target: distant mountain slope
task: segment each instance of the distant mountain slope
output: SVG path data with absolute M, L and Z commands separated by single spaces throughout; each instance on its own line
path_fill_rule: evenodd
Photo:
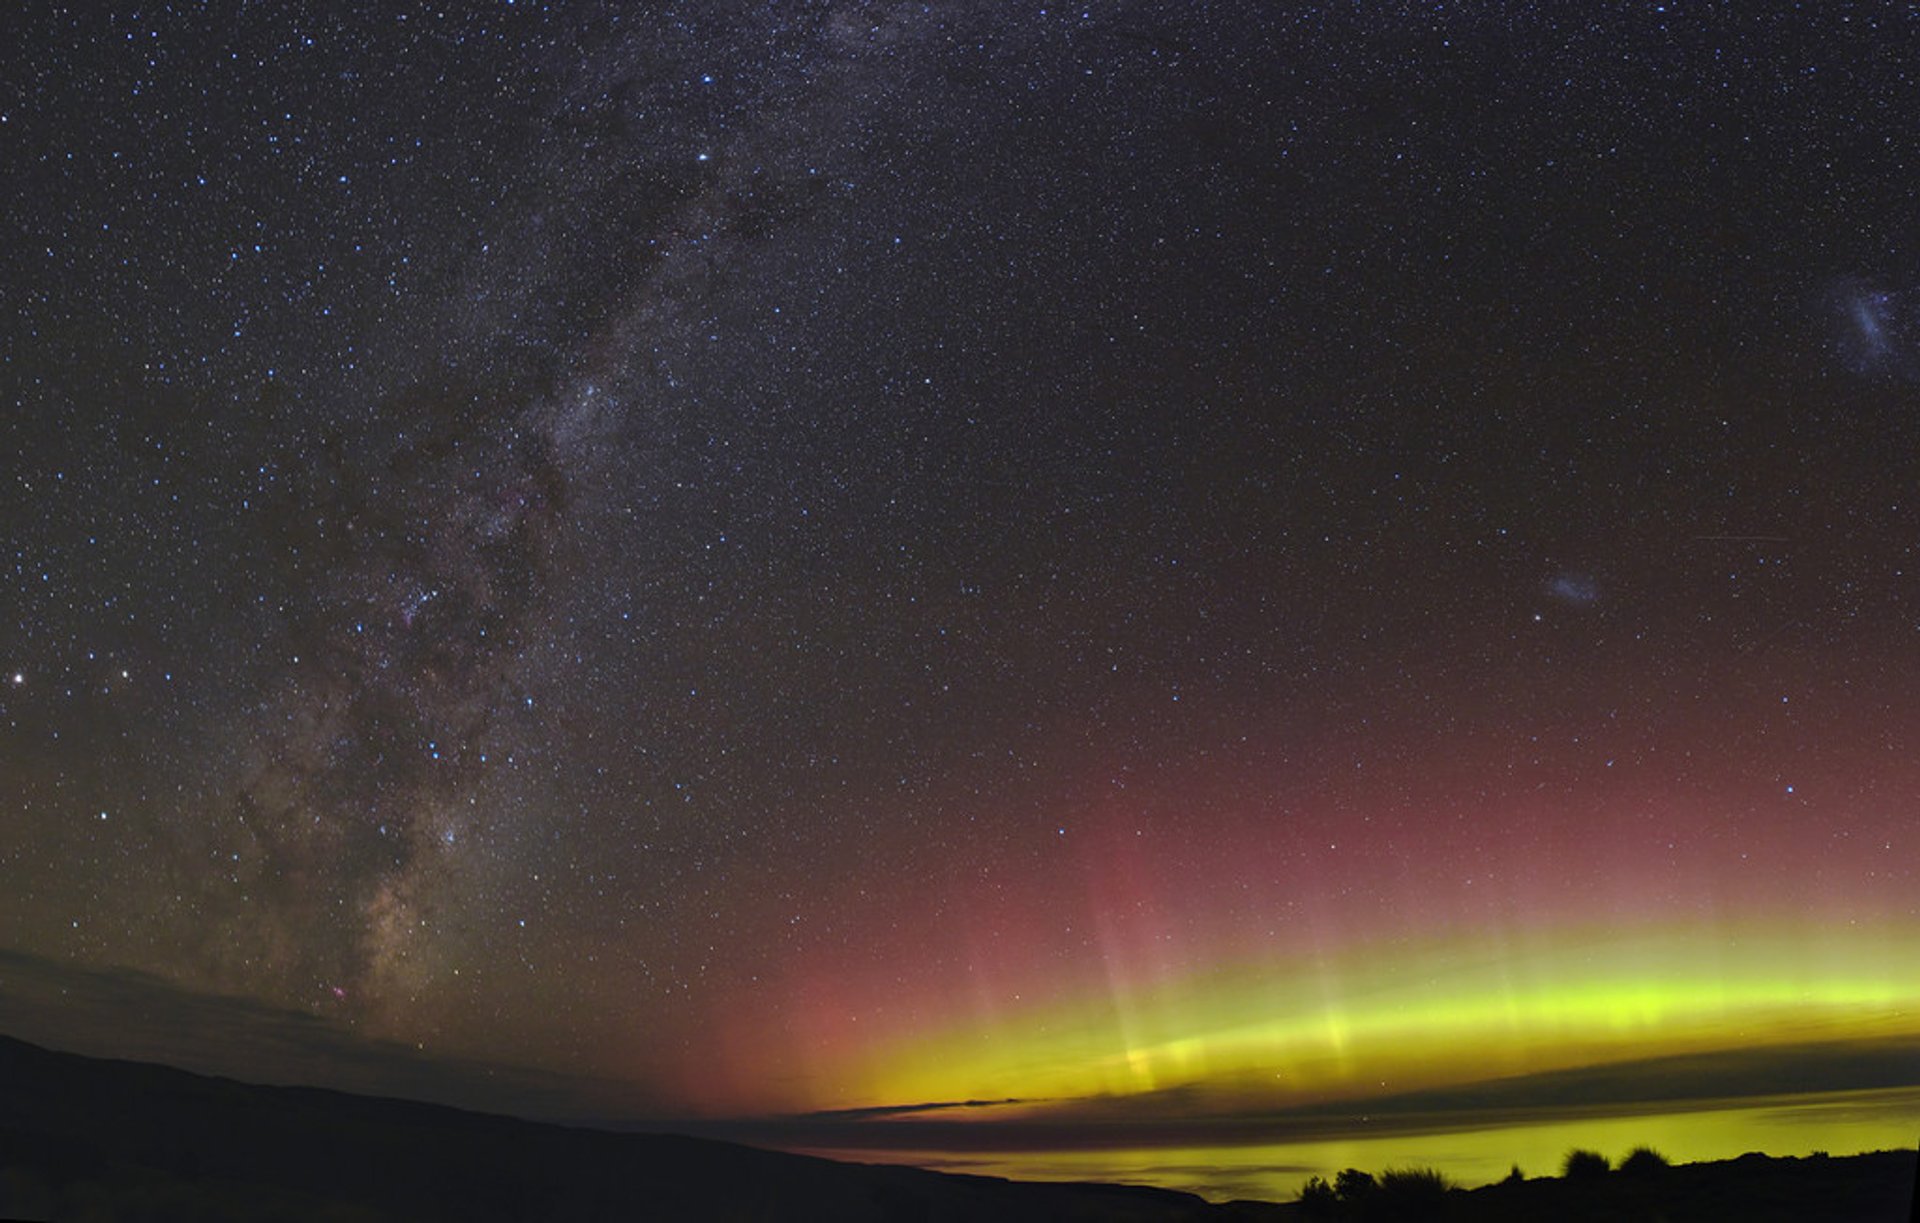
M 0 1218 L 438 1220 L 928 1220 L 1115 1220 L 1148 1223 L 1286 1213 L 1285 1208 L 1212 1206 L 1191 1195 L 1150 1188 L 1020 1183 L 902 1168 L 849 1165 L 701 1139 L 591 1131 L 315 1089 L 257 1087 L 148 1064 L 89 1059 L 0 1037 Z

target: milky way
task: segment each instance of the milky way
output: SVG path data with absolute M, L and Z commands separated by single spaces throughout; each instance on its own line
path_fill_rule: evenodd
M 1712 24 L 1678 12 L 1496 6 L 1439 14 L 1145 3 L 1056 8 L 953 4 L 600 6 L 35 14 L 4 56 L 6 398 L 0 608 L 0 941 L 10 953 L 278 1006 L 421 1051 L 590 1076 L 670 1113 L 836 1108 L 1035 1094 L 1317 1097 L 1468 1074 L 1428 1039 L 1510 1049 L 1512 1074 L 1857 1023 L 1884 1034 L 1913 999 L 1873 966 L 1914 927 L 1915 688 L 1914 313 L 1899 253 L 1913 210 L 1912 18 Z M 1423 1036 L 1396 1043 L 1392 1015 L 1424 1015 Z

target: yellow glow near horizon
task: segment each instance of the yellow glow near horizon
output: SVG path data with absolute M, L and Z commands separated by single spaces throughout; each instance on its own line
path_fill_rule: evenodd
M 1114 987 L 1106 995 L 1011 1012 L 897 1042 L 856 1072 L 858 1105 L 960 1099 L 1066 1100 L 1186 1089 L 1191 1109 L 1281 1107 L 1310 1101 L 1381 1094 L 1622 1060 L 1806 1041 L 1920 1034 L 1920 930 L 1882 929 L 1748 928 L 1736 938 L 1700 928 L 1559 934 L 1525 956 L 1491 956 L 1468 939 L 1420 947 L 1362 948 L 1335 964 L 1245 964 L 1131 994 Z
M 1754 1149 L 1780 1155 L 1802 1155 L 1823 1149 L 1836 1155 L 1906 1147 L 1920 1112 L 1920 1088 L 1759 1098 L 1723 1107 L 1649 1110 L 1446 1129 L 1310 1134 L 1251 1144 L 1130 1146 L 1064 1150 L 990 1149 L 964 1151 L 825 1148 L 812 1152 L 834 1158 L 914 1164 L 950 1171 L 1032 1180 L 1129 1182 L 1192 1192 L 1219 1202 L 1236 1198 L 1286 1201 L 1297 1197 L 1309 1176 L 1332 1176 L 1338 1168 L 1355 1167 L 1376 1172 L 1395 1166 L 1433 1167 L 1465 1187 L 1502 1180 L 1515 1165 L 1534 1176 L 1555 1174 L 1569 1149 L 1586 1147 L 1616 1160 L 1638 1146 L 1650 1146 L 1676 1163 L 1732 1159 Z

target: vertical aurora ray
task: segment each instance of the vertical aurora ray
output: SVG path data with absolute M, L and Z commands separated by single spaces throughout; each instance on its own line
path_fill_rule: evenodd
M 967 1099 L 1034 1101 L 1036 1111 L 1138 1100 L 1140 1116 L 1201 1115 L 1294 1107 L 1681 1054 L 1920 1035 L 1920 931 L 1904 925 L 1825 927 L 1757 923 L 1735 934 L 1705 927 L 1564 928 L 1517 960 L 1500 936 L 1354 947 L 1342 956 L 1246 963 L 1131 990 L 1116 985 L 1064 1000 L 894 1037 L 881 1052 L 868 1046 L 836 1079 L 850 1087 L 840 1107 Z
M 1261 786 L 1259 760 L 1212 764 L 1213 776 L 1171 773 L 1130 803 L 1050 798 L 1046 868 L 994 861 L 991 888 L 969 879 L 889 897 L 889 920 L 918 937 L 877 974 L 866 960 L 824 955 L 799 975 L 808 997 L 833 999 L 832 1039 L 797 1052 L 832 1090 L 781 1103 L 792 1109 L 881 1106 L 938 1100 L 1139 1101 L 1141 1109 L 1205 1112 L 1282 1108 L 1678 1054 L 1920 1034 L 1920 927 L 1894 862 L 1902 801 L 1918 788 L 1909 768 L 1891 770 L 1854 742 L 1799 770 L 1789 795 L 1760 760 L 1721 759 L 1710 772 L 1610 769 L 1582 788 L 1552 753 L 1518 774 L 1490 760 L 1415 751 L 1365 780 L 1295 773 L 1282 789 Z M 1207 813 L 1205 838 L 1183 838 L 1164 812 L 1181 804 Z M 1667 741 L 1663 758 L 1706 758 L 1711 737 L 1699 730 Z
M 961 1100 L 1033 1100 L 1029 1113 L 1097 1106 L 1157 1116 L 1282 1109 L 1673 1055 L 1920 1035 L 1920 928 L 1891 855 L 1903 841 L 1899 811 L 1917 779 L 1874 760 L 1844 746 L 1798 772 L 1792 794 L 1767 780 L 1762 761 L 1720 761 L 1710 773 L 1613 770 L 1577 788 L 1552 754 L 1496 786 L 1498 763 L 1415 753 L 1363 780 L 1295 771 L 1282 788 L 1263 783 L 1258 757 L 1136 784 L 1126 803 L 1048 794 L 1035 821 L 1051 858 L 988 857 L 977 868 L 874 890 L 851 928 L 889 932 L 883 940 L 829 948 L 788 968 L 775 1010 L 792 1039 L 777 1056 L 754 1051 L 765 1013 L 729 1007 L 713 1023 L 735 1033 L 736 1065 L 808 1067 L 807 1089 L 773 1091 L 748 1075 L 721 1106 L 787 1113 Z M 1704 734 L 1669 740 L 1666 757 L 1706 756 Z

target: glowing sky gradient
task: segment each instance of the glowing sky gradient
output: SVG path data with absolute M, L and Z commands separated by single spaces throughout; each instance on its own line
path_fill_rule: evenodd
M 0 1016 L 19 1030 L 218 1068 L 430 1094 L 555 1115 L 675 1122 L 1001 1100 L 947 1119 L 1100 1123 L 1246 1116 L 1682 1054 L 1906 1047 L 1920 1020 L 1920 262 L 1913 254 L 1920 18 L 1491 4 L 1429 13 L 1299 5 L 837 3 L 541 6 L 39 12 L 0 55 L 0 211 L 15 224 L 0 270 Z M 1891 1059 L 1870 1087 L 1920 1081 Z
M 1365 947 L 1349 950 L 1346 971 L 1326 965 L 1255 964 L 1156 991 L 1017 1010 L 1002 1018 L 899 1042 L 878 1058 L 857 1058 L 839 1081 L 863 1086 L 863 1100 L 1002 1099 L 1007 1092 L 1050 1101 L 1198 1088 L 1182 1105 L 1197 1110 L 1273 1108 L 1678 1053 L 1840 1038 L 1914 1036 L 1915 989 L 1889 980 L 1915 966 L 1909 930 L 1868 934 L 1852 929 L 1781 933 L 1757 929 L 1742 937 L 1667 930 L 1620 936 L 1562 934 L 1530 953 L 1460 941 L 1369 956 Z
M 733 1109 L 765 1108 L 753 1094 L 784 1060 L 818 1074 L 775 1107 L 797 1111 L 937 1100 L 1064 1099 L 1198 1088 L 1180 1108 L 1265 1108 L 1687 1051 L 1917 1033 L 1915 925 L 1896 845 L 1909 844 L 1902 804 L 1845 784 L 1850 761 L 1836 751 L 1827 769 L 1782 782 L 1773 770 L 1708 782 L 1720 798 L 1650 785 L 1615 757 L 1615 784 L 1581 795 L 1541 790 L 1550 766 L 1523 771 L 1520 783 L 1450 793 L 1437 766 L 1396 802 L 1371 784 L 1347 783 L 1330 801 L 1362 804 L 1373 814 L 1280 822 L 1249 801 L 1203 847 L 1156 835 L 1138 800 L 1078 806 L 1053 835 L 1069 843 L 1043 871 L 1002 870 L 878 898 L 884 952 L 791 963 L 758 1000 L 776 1000 L 791 1047 L 767 1047 L 762 1009 L 723 1007 L 711 1017 L 730 1043 L 717 1063 L 748 1067 Z M 1461 842 L 1436 846 L 1421 834 L 1421 803 L 1446 813 Z M 1821 821 L 1826 802 L 1860 813 L 1843 825 Z M 1220 802 L 1181 780 L 1189 801 Z
M 715 1063 L 749 1067 L 729 1108 L 750 1111 L 782 1062 L 816 1070 L 775 1108 L 798 1111 L 942 1100 L 1074 1099 L 1190 1088 L 1176 1107 L 1207 1111 L 1275 1107 L 1681 1052 L 1920 1032 L 1909 847 L 1920 769 L 1899 759 L 1912 702 L 1836 664 L 1826 684 L 1801 683 L 1783 666 L 1773 688 L 1690 701 L 1691 717 L 1621 716 L 1628 684 L 1516 697 L 1533 729 L 1561 714 L 1557 735 L 1497 733 L 1497 712 L 1467 720 L 1474 694 L 1459 691 L 1444 729 L 1374 719 L 1382 742 L 1291 749 L 1281 768 L 1253 736 L 1145 777 L 1103 768 L 1070 794 L 1050 796 L 1052 853 L 871 892 L 877 948 L 801 959 L 709 1017 L 730 1043 Z M 744 998 L 778 1006 L 792 1046 L 768 1048 L 763 1015 Z M 1184 807 L 1207 811 L 1208 838 L 1194 842 L 1167 814 Z M 1875 730 L 1851 732 L 1863 708 Z

